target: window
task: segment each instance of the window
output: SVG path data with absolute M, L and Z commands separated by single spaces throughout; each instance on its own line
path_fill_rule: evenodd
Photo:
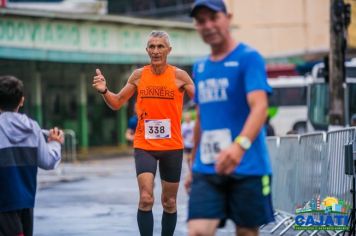
M 272 106 L 278 106 L 276 107 L 283 106 L 306 106 L 306 94 L 307 88 L 305 87 L 289 87 L 287 88 L 273 88 L 273 93 L 269 98 L 269 105 Z
M 346 70 L 346 77 L 351 78 L 356 78 L 356 67 L 348 67 Z M 317 78 L 324 78 L 325 76 L 325 72 L 324 67 L 322 67 L 317 70 Z
M 351 83 L 353 84 L 348 84 L 349 100 L 348 98 L 349 102 L 349 108 L 350 120 L 352 115 L 356 114 L 356 83 Z
M 323 129 L 321 130 L 326 130 L 328 125 L 328 109 L 329 105 L 328 96 L 328 84 L 322 83 L 324 84 L 315 84 L 311 85 L 310 102 L 309 111 L 309 115 L 310 121 L 314 127 L 318 130 Z
M 346 77 L 351 78 L 356 78 L 356 67 L 349 67 L 348 69 L 347 67 Z

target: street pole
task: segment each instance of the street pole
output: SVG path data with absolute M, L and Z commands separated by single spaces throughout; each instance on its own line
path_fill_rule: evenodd
M 345 56 L 347 45 L 347 27 L 350 22 L 350 13 L 347 11 L 350 11 L 350 4 L 345 4 L 343 0 L 331 0 L 330 13 L 330 42 L 329 65 L 329 126 L 346 126 L 345 119 L 346 121 L 345 110 L 345 92 L 344 88 L 345 76 Z

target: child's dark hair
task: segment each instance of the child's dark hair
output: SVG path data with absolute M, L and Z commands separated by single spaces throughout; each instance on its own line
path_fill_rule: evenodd
M 13 111 L 19 106 L 21 99 L 23 96 L 23 85 L 22 81 L 13 76 L 0 76 L 0 109 L 3 111 Z

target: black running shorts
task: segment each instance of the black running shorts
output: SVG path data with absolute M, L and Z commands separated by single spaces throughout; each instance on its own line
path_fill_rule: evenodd
M 152 173 L 155 177 L 157 166 L 157 161 L 159 164 L 159 170 L 161 179 L 168 182 L 179 182 L 181 174 L 183 154 L 183 149 L 176 150 L 160 151 L 151 151 L 135 148 L 134 151 L 135 162 L 136 168 L 136 172 L 137 176 L 143 173 L 147 172 Z

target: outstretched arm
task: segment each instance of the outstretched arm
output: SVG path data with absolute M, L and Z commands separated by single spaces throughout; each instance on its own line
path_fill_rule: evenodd
M 49 131 L 48 138 L 48 142 L 47 144 L 41 130 L 38 125 L 36 125 L 38 130 L 39 139 L 38 141 L 38 145 L 37 162 L 39 167 L 46 170 L 50 170 L 56 168 L 58 165 L 61 159 L 61 144 L 63 144 L 64 140 L 64 136 L 63 131 L 55 127 Z
M 114 93 L 108 90 L 106 83 L 105 77 L 104 77 L 99 69 L 96 69 L 96 76 L 94 76 L 93 82 L 92 86 L 100 93 L 101 93 L 106 103 L 111 109 L 116 110 L 120 109 L 122 106 L 124 104 L 133 96 L 136 90 L 137 82 L 141 75 L 141 70 L 135 70 L 129 78 L 125 86 L 118 93 Z

